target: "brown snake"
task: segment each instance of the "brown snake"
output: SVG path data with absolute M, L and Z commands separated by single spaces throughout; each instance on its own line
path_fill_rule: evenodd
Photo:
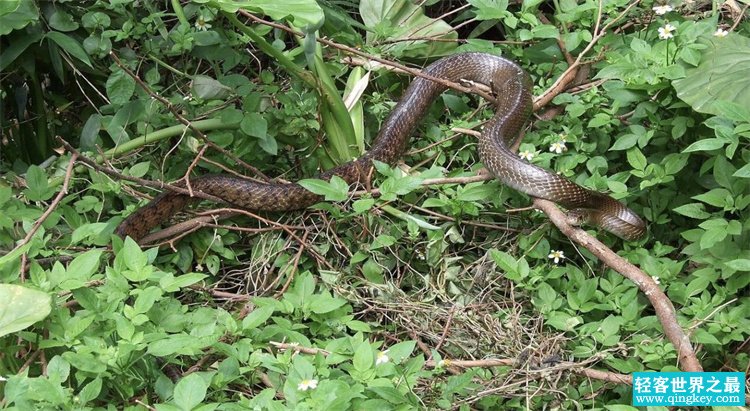
M 425 74 L 455 82 L 468 80 L 490 86 L 495 96 L 495 114 L 485 125 L 478 144 L 480 157 L 487 168 L 506 185 L 532 196 L 550 200 L 568 209 L 571 220 L 578 224 L 590 222 L 626 240 L 636 240 L 645 234 L 646 225 L 640 217 L 620 202 L 604 194 L 586 189 L 564 178 L 521 159 L 509 148 L 521 134 L 521 130 L 531 113 L 532 103 L 530 77 L 515 63 L 504 58 L 482 53 L 464 53 L 442 58 L 424 69 Z M 447 88 L 443 85 L 420 77 L 414 80 L 384 123 L 370 150 L 357 160 L 341 165 L 322 174 L 318 177 L 325 180 L 336 174 L 350 184 L 366 180 L 374 159 L 392 165 L 404 153 L 411 134 L 436 97 Z M 255 182 L 228 175 L 209 175 L 190 179 L 192 189 L 218 197 L 235 206 L 257 211 L 282 211 L 302 209 L 321 201 L 322 197 L 311 192 L 296 183 L 283 184 Z M 152 229 L 185 207 L 191 199 L 188 195 L 167 191 L 153 199 L 150 203 L 134 212 L 117 227 L 116 234 L 122 237 L 128 236 L 138 241 Z

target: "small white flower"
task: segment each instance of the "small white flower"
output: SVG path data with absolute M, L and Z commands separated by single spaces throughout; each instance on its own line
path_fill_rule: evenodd
M 552 152 L 559 154 L 564 153 L 562 152 L 567 151 L 567 148 L 564 141 L 557 141 L 559 142 L 552 143 L 550 146 L 549 151 Z
M 657 285 L 661 283 L 660 282 L 659 277 L 655 276 L 651 276 L 651 277 L 653 280 Z
M 519 156 L 520 158 L 525 160 L 527 161 L 531 161 L 535 155 L 535 153 L 528 150 L 525 150 L 521 152 L 520 151 Z
M 298 385 L 298 390 L 303 391 L 314 389 L 316 388 L 318 384 L 318 380 L 314 379 L 303 379 Z
M 387 354 L 389 350 L 385 350 L 378 353 L 375 361 L 376 365 L 384 364 L 390 361 L 390 359 Z
M 669 12 L 673 11 L 673 7 L 669 5 L 663 5 L 659 6 L 656 6 L 652 7 L 653 12 L 658 15 L 663 15 Z
M 195 28 L 198 30 L 205 31 L 211 28 L 213 26 L 207 22 L 203 16 L 199 16 L 196 20 L 195 24 Z
M 658 28 L 659 38 L 665 40 L 675 37 L 673 33 L 676 29 L 676 27 L 668 23 L 664 25 L 666 26 L 660 27 Z
M 720 28 L 719 27 L 713 35 L 716 37 L 720 37 L 721 38 L 725 37 L 730 33 L 726 30 L 724 30 Z
M 565 259 L 564 253 L 563 251 L 555 250 L 551 250 L 550 254 L 548 256 L 549 259 L 553 259 L 554 263 L 557 264 L 564 259 Z

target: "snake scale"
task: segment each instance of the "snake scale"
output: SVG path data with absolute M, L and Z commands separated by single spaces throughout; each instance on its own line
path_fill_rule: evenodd
M 485 166 L 506 185 L 532 196 L 550 200 L 569 210 L 570 219 L 578 223 L 594 224 L 626 240 L 635 240 L 645 235 L 646 225 L 640 217 L 620 202 L 604 194 L 586 189 L 562 177 L 519 158 L 510 148 L 520 135 L 532 109 L 531 80 L 527 73 L 516 64 L 508 59 L 484 53 L 463 53 L 441 58 L 423 70 L 425 74 L 455 82 L 468 80 L 490 86 L 495 96 L 495 114 L 485 125 L 478 142 L 479 154 Z M 336 174 L 350 184 L 364 181 L 368 176 L 373 159 L 393 165 L 405 151 L 411 134 L 437 96 L 447 88 L 443 85 L 420 77 L 414 79 L 384 123 L 370 149 L 361 157 L 323 173 L 318 177 L 325 180 Z M 190 180 L 192 189 L 221 198 L 228 203 L 241 208 L 260 211 L 283 211 L 303 209 L 321 201 L 322 197 L 311 192 L 296 183 L 281 184 L 256 182 L 221 174 L 197 177 Z M 185 207 L 192 200 L 189 196 L 168 190 L 131 214 L 115 230 L 120 237 L 129 236 L 137 241 L 144 237 L 149 231 Z

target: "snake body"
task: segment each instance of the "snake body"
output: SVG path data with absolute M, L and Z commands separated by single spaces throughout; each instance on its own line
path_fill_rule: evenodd
M 634 240 L 644 235 L 647 226 L 640 217 L 620 202 L 606 195 L 586 189 L 562 177 L 519 158 L 510 148 L 521 135 L 522 128 L 530 115 L 532 107 L 531 81 L 527 73 L 516 64 L 508 59 L 484 53 L 462 53 L 440 59 L 425 69 L 424 74 L 456 82 L 468 80 L 490 86 L 495 96 L 495 114 L 486 124 L 479 140 L 479 153 L 485 167 L 505 184 L 528 195 L 553 201 L 569 210 L 569 216 L 576 221 L 594 224 L 627 240 Z M 442 84 L 419 77 L 414 79 L 384 123 L 370 149 L 360 158 L 322 173 L 319 178 L 328 179 L 335 174 L 351 184 L 365 180 L 374 160 L 392 164 L 405 152 L 411 134 L 437 96 L 447 88 Z M 311 192 L 296 183 L 281 184 L 255 182 L 227 175 L 207 175 L 190 179 L 192 189 L 221 198 L 228 203 L 241 208 L 260 211 L 283 211 L 303 209 L 321 201 L 322 197 Z M 191 200 L 190 196 L 171 191 L 167 191 L 156 197 L 147 205 L 135 211 L 118 226 L 115 233 L 124 238 L 128 236 L 138 241 L 152 229 L 185 207 Z

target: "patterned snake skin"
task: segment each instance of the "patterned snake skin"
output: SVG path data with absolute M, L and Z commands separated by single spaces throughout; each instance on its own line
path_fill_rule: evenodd
M 640 217 L 621 203 L 606 195 L 583 188 L 566 179 L 521 159 L 509 149 L 517 138 L 530 114 L 532 103 L 530 78 L 518 65 L 504 58 L 482 53 L 464 53 L 442 58 L 425 69 L 425 74 L 453 81 L 467 80 L 491 86 L 496 97 L 495 115 L 485 126 L 479 141 L 479 153 L 485 166 L 505 184 L 528 195 L 553 201 L 568 209 L 570 218 L 578 223 L 594 224 L 626 240 L 635 240 L 645 234 L 646 225 Z M 411 134 L 436 97 L 445 90 L 445 86 L 420 77 L 414 80 L 383 125 L 370 150 L 359 159 L 339 166 L 320 175 L 320 179 L 328 179 L 335 174 L 351 184 L 367 178 L 373 159 L 393 165 L 404 153 Z M 322 197 L 312 193 L 296 183 L 284 184 L 269 184 L 250 181 L 227 175 L 208 175 L 190 179 L 193 190 L 216 196 L 237 207 L 262 211 L 282 211 L 302 209 L 321 201 Z M 191 199 L 188 195 L 167 191 L 133 213 L 118 226 L 116 233 L 122 237 L 129 236 L 137 241 L 143 237 L 153 228 L 183 209 Z

